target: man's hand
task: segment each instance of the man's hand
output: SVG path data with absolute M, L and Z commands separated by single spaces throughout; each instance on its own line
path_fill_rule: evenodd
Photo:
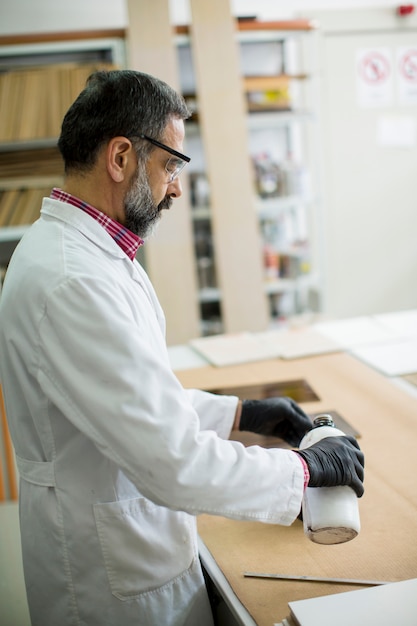
M 362 496 L 364 492 L 363 484 L 364 474 L 364 456 L 355 438 L 346 436 L 338 436 L 334 437 L 326 437 L 305 449 L 295 451 L 306 461 L 310 474 L 309 487 L 320 487 L 349 486 L 354 490 L 358 497 Z
M 294 400 L 285 397 L 283 398 L 271 398 L 263 400 L 243 400 L 239 426 L 239 430 L 244 431 L 250 431 L 260 434 L 278 437 L 282 438 L 292 446 L 298 446 L 302 438 L 312 427 L 312 422 L 308 416 L 304 413 Z

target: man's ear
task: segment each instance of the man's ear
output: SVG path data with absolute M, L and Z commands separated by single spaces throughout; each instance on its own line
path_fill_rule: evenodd
M 114 182 L 123 182 L 128 175 L 127 172 L 129 161 L 135 153 L 134 149 L 130 140 L 121 136 L 111 138 L 107 146 L 106 155 L 106 164 L 108 173 Z

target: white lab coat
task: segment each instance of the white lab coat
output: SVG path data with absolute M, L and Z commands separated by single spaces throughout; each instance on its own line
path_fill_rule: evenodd
M 25 580 L 33 626 L 209 626 L 212 620 L 197 552 L 195 515 L 203 513 L 289 525 L 299 513 L 303 490 L 303 468 L 293 452 L 249 447 L 228 440 L 238 399 L 184 390 L 171 370 L 164 338 L 164 316 L 148 278 L 136 260 L 133 264 L 103 228 L 86 213 L 65 203 L 45 198 L 40 219 L 25 235 L 11 261 L 0 300 L 0 373 L 20 477 L 20 513 Z

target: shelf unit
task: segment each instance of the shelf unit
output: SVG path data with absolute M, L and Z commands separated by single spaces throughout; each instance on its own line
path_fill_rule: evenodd
M 319 300 L 320 278 L 313 245 L 317 238 L 317 212 L 319 193 L 311 166 L 316 160 L 314 151 L 303 154 L 303 165 L 308 164 L 311 186 L 308 193 L 257 197 L 252 152 L 254 143 L 260 145 L 259 136 L 272 137 L 273 151 L 293 141 L 311 146 L 315 143 L 304 137 L 305 129 L 316 125 L 317 117 L 314 102 L 306 93 L 311 91 L 312 74 L 300 63 L 292 63 L 293 53 L 310 62 L 312 56 L 304 53 L 305 40 L 312 39 L 313 25 L 306 20 L 278 22 L 236 22 L 223 0 L 213 0 L 208 7 L 205 0 L 191 0 L 192 22 L 190 27 L 171 27 L 168 9 L 157 3 L 145 8 L 134 0 L 128 0 L 129 28 L 115 37 L 98 37 L 91 33 L 84 39 L 81 34 L 72 38 L 69 32 L 62 41 L 35 41 L 23 44 L 14 41 L 0 46 L 0 71 L 24 65 L 31 58 L 34 63 L 72 62 L 84 54 L 88 61 L 98 51 L 100 59 L 154 74 L 183 91 L 191 106 L 198 105 L 198 114 L 186 123 L 185 151 L 192 155 L 191 168 L 182 177 L 184 196 L 175 202 L 175 210 L 167 213 L 158 229 L 158 236 L 147 242 L 140 256 L 154 284 L 166 315 L 168 345 L 182 343 L 200 334 L 265 330 L 275 317 L 303 312 Z M 265 246 L 262 240 L 263 225 L 303 211 L 305 215 L 306 240 L 281 243 L 277 253 L 292 259 L 292 275 L 273 275 L 264 265 Z M 33 151 L 33 164 L 39 150 L 54 147 L 57 137 L 44 137 L 31 140 L 0 142 L 0 196 L 15 184 L 2 173 L 1 164 L 14 152 Z M 25 225 L 0 228 L 0 265 L 23 233 Z M 19 186 L 59 185 L 60 175 L 53 171 L 34 177 L 30 166 L 25 176 L 14 177 Z M 263 77 L 255 73 L 259 70 L 242 71 L 240 53 L 249 45 L 246 61 L 256 61 L 265 71 Z M 195 71 L 191 85 L 181 85 L 190 63 Z M 257 48 L 268 51 L 266 64 L 255 53 Z M 278 310 L 279 301 L 287 299 L 285 311 Z M 261 100 L 267 93 L 267 105 Z M 206 252 L 201 248 L 206 238 Z
M 4 270 L 15 247 L 27 228 L 39 215 L 42 197 L 49 194 L 51 188 L 63 182 L 63 165 L 57 146 L 57 140 L 63 115 L 71 102 L 81 90 L 89 73 L 99 67 L 119 67 L 125 64 L 123 39 L 119 37 L 104 37 L 91 32 L 91 39 L 78 38 L 71 40 L 64 35 L 63 40 L 49 41 L 30 41 L 24 44 L 16 38 L 7 38 L 7 44 L 2 37 L 0 48 L 0 104 L 2 112 L 0 127 L 0 265 Z
M 280 22 L 262 22 L 246 21 L 238 23 L 235 36 L 238 45 L 242 92 L 246 107 L 246 127 L 249 157 L 252 163 L 253 185 L 252 203 L 258 230 L 252 235 L 261 239 L 263 263 L 263 293 L 267 301 L 268 314 L 271 326 L 278 320 L 320 307 L 320 273 L 316 246 L 319 227 L 318 156 L 313 146 L 317 134 L 318 104 L 315 98 L 315 31 L 314 24 L 306 20 Z M 213 224 L 213 214 L 217 211 L 213 204 L 209 165 L 206 158 L 203 133 L 201 129 L 198 87 L 194 65 L 192 33 L 185 27 L 178 29 L 176 41 L 181 78 L 181 88 L 194 113 L 191 121 L 186 124 L 187 149 L 192 157 L 190 168 L 192 213 L 199 284 L 198 296 L 200 304 L 203 334 L 231 331 L 222 320 L 222 303 L 226 294 L 218 279 L 226 269 L 217 267 L 216 249 L 222 244 Z M 268 156 L 270 170 L 265 172 L 264 188 L 260 179 L 261 159 Z M 234 289 L 244 289 L 242 283 L 235 282 Z

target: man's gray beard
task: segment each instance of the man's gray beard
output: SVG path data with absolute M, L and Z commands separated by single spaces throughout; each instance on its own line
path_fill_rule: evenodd
M 153 199 L 145 168 L 141 163 L 138 167 L 137 175 L 126 195 L 124 203 L 125 215 L 125 225 L 129 230 L 137 235 L 142 239 L 149 237 L 155 230 L 163 209 L 169 209 L 172 204 L 172 199 L 168 197 L 164 198 L 157 206 Z

